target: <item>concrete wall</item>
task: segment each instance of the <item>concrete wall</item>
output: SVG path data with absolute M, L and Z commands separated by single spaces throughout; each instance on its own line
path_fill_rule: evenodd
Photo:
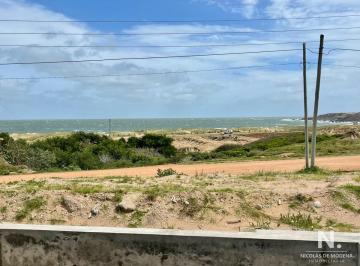
M 182 265 L 186 266 L 199 265 L 236 265 L 240 266 L 261 265 L 271 266 L 292 265 L 353 265 L 359 266 L 359 250 L 360 234 L 341 233 L 335 235 L 335 248 L 331 249 L 324 242 L 323 249 L 318 249 L 317 232 L 283 231 L 265 231 L 234 233 L 220 232 L 166 230 L 91 227 L 51 226 L 18 225 L 0 224 L 0 266 L 51 266 L 55 265 L 74 266 L 105 265 L 109 266 L 130 265 Z M 312 259 L 324 255 L 326 261 Z M 334 259 L 328 259 L 331 255 Z

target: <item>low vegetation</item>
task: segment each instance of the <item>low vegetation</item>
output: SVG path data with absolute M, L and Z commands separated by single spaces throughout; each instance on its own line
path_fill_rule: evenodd
M 220 208 L 215 205 L 215 198 L 210 194 L 203 194 L 201 198 L 194 197 L 190 197 L 182 203 L 182 207 L 180 211 L 183 214 L 190 217 L 195 218 L 197 217 L 203 219 L 206 214 L 209 210 L 215 211 L 219 209 Z
M 300 193 L 299 193 L 294 196 L 290 197 L 290 202 L 289 207 L 292 208 L 297 208 L 303 205 L 304 204 L 309 202 L 313 200 L 312 197 L 307 196 Z
M 326 227 L 330 229 L 336 229 L 337 231 L 346 232 L 351 232 L 353 228 L 353 226 L 349 224 L 345 223 L 337 222 L 337 221 L 333 219 L 330 219 L 326 221 Z
M 159 197 L 163 197 L 169 193 L 171 192 L 175 193 L 176 192 L 180 192 L 185 191 L 188 189 L 187 188 L 180 185 L 174 184 L 165 184 L 161 185 L 155 185 L 148 187 L 143 191 L 149 201 L 154 201 Z
M 176 150 L 172 144 L 172 139 L 163 135 L 147 134 L 140 138 L 130 137 L 127 141 L 124 139 L 114 140 L 108 137 L 92 133 L 77 132 L 65 137 L 54 137 L 29 143 L 21 139 L 15 140 L 6 133 L 0 133 L 0 153 L 5 161 L 0 168 L 0 174 L 6 174 L 18 170 L 16 167 L 26 166 L 30 169 L 37 171 L 70 170 L 83 169 L 81 170 L 112 168 L 128 166 L 160 164 L 173 161 L 176 154 Z
M 280 222 L 287 224 L 295 228 L 310 230 L 312 230 L 321 228 L 320 224 L 321 218 L 317 217 L 318 218 L 313 218 L 309 215 L 304 214 L 299 212 L 300 213 L 295 214 L 291 214 L 289 213 L 285 215 L 281 214 L 280 218 Z
M 80 132 L 65 136 L 59 136 L 31 141 L 26 141 L 22 139 L 14 140 L 8 133 L 0 133 L 0 176 L 29 169 L 35 171 L 81 170 L 115 168 L 148 165 L 158 165 L 168 163 L 217 160 L 272 159 L 287 157 L 294 158 L 304 156 L 304 133 L 291 131 L 270 134 L 256 141 L 244 145 L 236 144 L 225 144 L 210 152 L 192 152 L 178 151 L 173 145 L 173 139 L 164 135 L 154 134 L 146 134 L 141 137 L 131 137 L 126 140 L 122 138 L 115 140 L 104 135 Z M 334 135 L 319 134 L 317 140 L 317 155 L 327 155 L 360 154 L 360 139 L 350 139 L 346 133 Z M 173 169 L 158 169 L 158 177 L 176 174 Z M 301 173 L 325 174 L 321 169 L 306 169 Z
M 239 208 L 236 209 L 236 213 L 239 215 L 242 215 L 246 217 L 249 217 L 257 221 L 260 221 L 265 218 L 268 218 L 268 216 L 260 210 L 253 206 L 249 203 L 244 201 L 245 202 L 241 202 Z
M 142 224 L 143 219 L 146 213 L 146 212 L 141 211 L 137 210 L 131 214 L 130 219 L 128 226 L 128 227 L 132 227 L 135 228 L 141 226 Z
M 323 171 L 317 171 L 318 174 L 305 172 L 283 173 L 260 173 L 242 178 L 234 175 L 227 175 L 216 179 L 212 174 L 195 176 L 181 175 L 172 175 L 165 178 L 158 178 L 154 169 L 154 176 L 146 178 L 131 176 L 114 176 L 102 178 L 80 178 L 70 179 L 52 178 L 45 180 L 36 180 L 0 183 L 0 222 L 23 222 L 41 224 L 64 224 L 98 226 L 165 228 L 217 230 L 286 229 L 352 231 L 360 231 L 360 222 L 357 218 L 360 212 L 360 199 L 358 195 L 359 185 L 354 179 L 359 173 L 338 172 L 328 172 L 328 178 L 317 178 L 317 175 L 324 176 Z M 329 178 L 336 175 L 336 179 Z M 331 185 L 327 180 L 332 180 Z
M 284 154 L 288 157 L 294 158 L 303 156 L 304 152 L 304 134 L 301 132 L 289 132 L 285 133 L 274 134 L 254 142 L 243 145 L 226 144 L 211 152 L 205 153 L 191 153 L 191 160 L 195 161 L 204 160 L 210 160 L 219 159 L 223 160 L 236 158 L 239 159 L 264 159 L 269 158 L 273 159 L 278 158 L 283 158 Z M 360 152 L 360 140 L 356 139 L 349 139 L 346 134 L 330 135 L 323 134 L 317 136 L 317 152 L 319 156 L 330 155 L 359 154 Z M 307 171 L 317 172 L 317 169 L 311 169 Z
M 175 169 L 169 168 L 167 169 L 158 169 L 157 172 L 157 177 L 161 177 L 174 175 L 178 173 L 174 170 Z
M 344 209 L 348 210 L 355 213 L 360 213 L 360 209 L 358 209 L 354 206 L 352 202 L 349 198 L 343 191 L 338 189 L 339 190 L 332 190 L 330 194 L 335 203 Z
M 24 201 L 23 208 L 19 210 L 16 214 L 15 218 L 17 221 L 21 221 L 31 214 L 31 212 L 41 208 L 42 207 L 46 204 L 46 201 L 41 197 L 35 197 L 35 198 Z
M 348 191 L 352 193 L 358 198 L 360 199 L 360 185 L 356 185 L 348 184 L 349 185 L 345 185 L 343 188 Z

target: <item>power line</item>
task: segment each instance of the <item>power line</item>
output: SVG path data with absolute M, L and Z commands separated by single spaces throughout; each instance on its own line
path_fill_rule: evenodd
M 190 48 L 213 47 L 227 47 L 250 46 L 258 46 L 273 45 L 296 44 L 302 44 L 302 41 L 291 41 L 287 42 L 265 42 L 259 43 L 240 43 L 218 44 L 209 44 L 187 45 L 49 45 L 27 44 L 0 44 L 0 47 L 10 47 L 33 48 Z M 353 38 L 351 39 L 339 39 L 327 40 L 327 42 L 332 42 L 355 41 L 360 41 L 360 39 Z M 315 43 L 319 42 L 314 40 L 312 41 L 304 41 L 307 43 Z
M 341 51 L 347 51 L 360 52 L 360 49 L 346 48 L 334 48 L 330 49 L 328 53 L 332 52 L 333 51 L 338 51 L 336 50 Z
M 328 52 L 327 53 L 323 53 L 324 55 L 328 55 L 334 51 L 345 51 L 360 52 L 360 49 L 346 48 L 328 48 Z M 307 49 L 307 50 L 314 54 L 318 54 L 319 53 L 308 48 Z
M 234 34 L 247 34 L 268 33 L 272 33 L 295 32 L 320 31 L 346 30 L 360 29 L 360 26 L 356 26 L 352 27 L 348 27 L 326 28 L 321 28 L 299 29 L 295 29 L 273 30 L 267 30 L 245 31 L 225 31 L 203 32 L 158 32 L 136 33 L 116 33 L 118 32 L 112 33 L 81 33 L 59 32 L 0 32 L 0 35 L 50 35 L 73 36 L 140 36 L 163 35 L 218 35 L 229 34 L 227 35 Z
M 265 17 L 259 18 L 235 19 L 207 19 L 201 20 L 203 19 L 193 20 L 120 20 L 116 19 L 112 20 L 47 20 L 25 19 L 1 19 L 0 22 L 12 22 L 35 23 L 73 23 L 77 22 L 82 23 L 201 23 L 224 22 L 235 22 L 258 21 L 266 21 L 289 20 L 295 20 L 318 19 L 341 18 L 360 17 L 360 14 L 345 14 L 343 15 L 337 15 L 317 16 L 295 17 L 288 17 L 266 18 Z
M 113 77 L 136 76 L 158 75 L 175 74 L 193 73 L 206 72 L 220 71 L 233 70 L 244 69 L 259 68 L 263 68 L 275 66 L 301 65 L 301 62 L 297 63 L 284 63 L 274 64 L 260 65 L 244 66 L 240 66 L 224 68 L 205 69 L 193 70 L 174 71 L 160 72 L 135 73 L 133 74 L 115 74 L 93 75 L 84 75 L 62 76 L 58 76 L 36 77 L 0 77 L 0 80 L 33 80 L 56 79 L 62 79 L 85 78 L 90 78 Z
M 121 74 L 112 74 L 90 75 L 83 75 L 61 76 L 53 76 L 31 77 L 0 77 L 0 80 L 36 80 L 59 79 L 64 79 L 87 78 L 92 78 L 113 77 L 117 77 L 140 76 L 164 75 L 173 74 L 183 74 L 190 73 L 213 72 L 218 71 L 237 70 L 241 69 L 264 68 L 276 66 L 302 65 L 302 62 L 284 63 L 261 65 L 239 66 L 224 68 L 203 69 L 195 70 L 172 71 L 160 72 L 147 72 L 143 73 Z M 360 69 L 360 65 L 344 65 L 338 64 L 324 63 L 324 65 L 331 66 L 339 67 L 352 68 Z M 317 63 L 311 62 L 307 62 L 308 65 L 317 65 Z
M 330 66 L 340 67 L 349 68 L 353 68 L 360 69 L 360 65 L 349 65 L 337 64 L 327 63 L 323 63 L 323 65 Z M 318 63 L 308 63 L 311 65 L 315 65 Z
M 326 65 L 330 65 L 339 67 L 350 68 L 355 68 L 360 69 L 360 66 L 352 65 L 348 65 L 334 64 L 336 65 L 332 64 L 324 64 Z
M 245 43 L 223 44 L 210 44 L 188 45 L 40 45 L 32 44 L 28 45 L 10 44 L 0 44 L 0 47 L 14 47 L 37 48 L 190 48 L 213 47 L 227 47 L 250 46 L 274 45 L 291 44 L 299 44 L 303 42 L 289 41 L 291 42 L 277 42 L 255 43 Z M 317 42 L 315 41 L 309 41 L 312 42 Z
M 276 50 L 268 50 L 258 51 L 240 52 L 218 53 L 199 54 L 183 55 L 160 56 L 137 57 L 112 58 L 94 59 L 72 60 L 47 61 L 27 62 L 18 62 L 0 63 L 0 66 L 13 65 L 24 65 L 47 64 L 70 63 L 94 62 L 112 61 L 139 60 L 159 59 L 182 58 L 198 57 L 219 56 L 235 55 L 254 54 L 269 53 L 284 52 L 297 51 L 303 49 L 280 49 Z

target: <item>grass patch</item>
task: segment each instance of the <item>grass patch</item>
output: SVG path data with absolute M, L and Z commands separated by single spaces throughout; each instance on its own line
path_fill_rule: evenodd
M 39 180 L 41 181 L 34 180 L 30 180 L 20 185 L 20 188 L 25 189 L 26 192 L 31 193 L 35 193 L 44 187 L 46 183 L 46 180 Z
M 257 173 L 249 175 L 242 175 L 238 176 L 238 178 L 246 180 L 258 181 L 261 180 L 268 181 L 272 181 L 276 180 L 276 176 L 280 174 L 278 172 L 264 171 L 258 171 Z
M 341 173 L 338 171 L 331 171 L 317 167 L 312 167 L 314 168 L 305 168 L 298 171 L 294 173 L 287 175 L 290 177 L 288 178 L 299 180 L 328 180 L 329 176 L 336 173 Z
M 99 193 L 104 191 L 104 187 L 101 185 L 80 185 L 76 184 L 71 187 L 71 192 L 81 194 L 90 194 Z
M 360 213 L 360 208 L 359 210 L 354 207 L 344 193 L 338 190 L 333 190 L 335 191 L 331 191 L 330 196 L 331 194 L 332 199 L 341 207 L 348 210 L 356 213 Z
M 129 176 L 111 176 L 102 178 L 104 180 L 109 180 L 116 183 L 133 183 L 133 182 L 135 179 L 135 177 Z
M 360 199 L 360 185 L 356 185 L 348 184 L 342 187 L 344 188 L 344 189 L 352 193 L 357 197 Z
M 12 197 L 14 196 L 19 192 L 15 190 L 14 190 L 2 189 L 1 188 L 0 193 L 8 197 Z
M 23 205 L 23 208 L 16 213 L 15 219 L 18 221 L 20 221 L 24 219 L 33 211 L 39 209 L 45 205 L 46 203 L 46 201 L 42 198 L 44 197 L 38 197 L 28 200 L 26 200 Z
M 12 173 L 21 173 L 24 169 L 20 166 L 15 166 L 7 164 L 4 164 L 4 163 L 1 158 L 0 161 L 0 175 L 8 175 Z
M 266 230 L 270 229 L 271 220 L 269 219 L 262 218 L 258 220 L 257 219 L 256 223 L 250 223 L 250 226 L 254 228 L 255 229 L 261 229 Z
M 326 170 L 315 166 L 316 167 L 305 168 L 300 170 L 295 173 L 299 174 L 311 174 L 324 175 L 328 175 L 330 172 Z
M 49 221 L 51 225 L 55 225 L 64 224 L 66 223 L 66 221 L 61 219 L 50 219 Z
M 130 219 L 128 226 L 129 227 L 135 228 L 141 226 L 142 224 L 143 219 L 146 213 L 142 211 L 136 210 L 131 214 Z
M 212 210 L 214 211 L 219 209 L 219 208 L 215 206 L 215 199 L 212 195 L 204 194 L 202 198 L 200 199 L 193 197 L 188 198 L 187 202 L 183 202 L 181 211 L 180 212 L 185 215 L 193 218 L 197 216 L 201 217 L 202 219 L 207 212 L 207 211 Z
M 336 231 L 347 232 L 351 232 L 354 227 L 352 225 L 344 223 L 338 223 L 336 220 L 330 219 L 326 221 L 326 227 L 330 227 L 334 229 L 336 229 Z
M 7 209 L 7 206 L 2 206 L 4 207 L 0 207 L 0 213 L 2 214 L 6 213 Z
M 243 145 L 224 145 L 209 153 L 191 153 L 191 160 L 196 161 L 223 160 L 258 160 L 290 158 L 298 158 L 303 157 L 305 148 L 304 145 L 304 133 L 299 131 L 300 132 L 281 132 L 266 134 L 265 137 L 254 142 Z M 360 139 L 350 140 L 343 134 L 331 135 L 323 134 L 319 134 L 317 137 L 317 152 L 319 156 L 332 155 L 345 155 L 360 154 Z
M 313 219 L 310 215 L 303 214 L 299 212 L 298 214 L 291 214 L 289 213 L 285 215 L 281 214 L 280 218 L 280 222 L 287 224 L 295 228 L 300 229 L 312 230 L 321 228 L 320 224 L 321 218 L 317 218 Z
M 304 204 L 305 203 L 309 202 L 313 200 L 312 197 L 307 197 L 307 196 L 300 193 L 299 193 L 294 196 L 290 197 L 290 202 L 289 207 L 292 208 L 297 208 Z
M 181 192 L 186 190 L 185 188 L 179 185 L 168 184 L 166 185 L 157 185 L 149 187 L 145 189 L 144 194 L 146 195 L 147 199 L 151 201 L 155 201 L 158 197 L 162 197 L 166 195 L 171 192 Z
M 208 192 L 219 193 L 234 193 L 235 191 L 235 189 L 227 187 L 223 187 L 225 188 L 216 188 L 209 190 L 208 191 Z
M 360 183 L 360 175 L 356 177 L 355 176 L 354 181 L 355 181 Z
M 114 196 L 112 200 L 115 202 L 120 203 L 122 201 L 124 194 L 125 194 L 123 190 L 119 190 L 114 192 Z
M 174 169 L 170 168 L 166 169 L 157 169 L 157 177 L 162 177 L 169 176 L 177 174 L 177 173 Z
M 269 218 L 269 216 L 264 213 L 260 210 L 257 209 L 253 206 L 246 202 L 242 202 L 238 208 L 236 210 L 236 214 L 239 215 L 244 215 L 251 218 L 259 221 L 264 218 Z

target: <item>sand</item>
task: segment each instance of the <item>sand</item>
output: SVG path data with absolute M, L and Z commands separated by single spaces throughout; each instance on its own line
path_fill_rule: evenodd
M 65 179 L 51 178 L 41 181 L 0 183 L 0 223 L 62 224 L 92 226 L 122 226 L 176 229 L 193 229 L 235 231 L 251 230 L 256 228 L 267 229 L 299 229 L 312 230 L 311 224 L 302 229 L 302 224 L 289 225 L 280 218 L 285 215 L 300 215 L 304 218 L 310 216 L 314 224 L 323 230 L 350 231 L 360 231 L 360 198 L 345 188 L 349 183 L 356 187 L 360 186 L 360 177 L 358 172 L 342 173 L 335 172 L 326 174 L 303 174 L 287 173 L 244 176 L 217 174 L 190 176 L 186 175 L 175 175 L 163 177 L 121 177 Z M 25 202 L 40 198 L 44 201 L 42 205 L 27 211 L 22 219 L 16 217 L 24 210 Z M 133 202 L 135 210 L 129 213 L 119 212 L 116 205 L 121 201 Z M 98 208 L 97 215 L 90 215 L 92 208 Z M 319 202 L 321 206 L 315 207 L 314 202 Z M 351 204 L 351 209 L 343 203 Z M 118 196 L 119 191 L 123 196 Z
M 217 173 L 223 173 L 237 175 L 261 172 L 259 171 L 268 172 L 272 171 L 277 172 L 291 172 L 299 170 L 304 167 L 304 159 L 288 159 L 286 160 L 252 161 L 213 163 L 206 163 L 183 165 L 185 164 L 171 164 L 151 166 L 128 168 L 83 171 L 43 173 L 27 174 L 0 176 L 0 183 L 4 182 L 37 179 L 41 179 L 54 177 L 65 178 L 96 177 L 119 176 L 132 176 L 151 177 L 156 175 L 157 169 L 164 169 L 171 168 L 179 173 L 183 173 L 187 175 L 193 175 Z M 355 156 L 317 157 L 317 165 L 322 168 L 333 170 L 356 171 L 360 170 L 360 155 Z

